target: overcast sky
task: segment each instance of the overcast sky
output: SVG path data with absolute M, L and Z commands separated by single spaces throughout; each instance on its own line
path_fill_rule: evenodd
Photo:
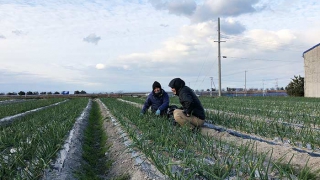
M 227 41 L 221 43 L 221 55 L 228 57 L 221 59 L 222 69 L 222 88 L 231 87 L 244 88 L 246 75 L 246 88 L 258 88 L 285 87 L 295 75 L 304 76 L 304 66 L 302 53 L 320 42 L 320 1 L 316 0 L 181 0 L 118 0 L 114 1 L 96 0 L 0 0 L 0 92 L 39 91 L 67 91 L 84 90 L 88 92 L 124 92 L 151 91 L 153 82 L 158 80 L 166 91 L 170 91 L 168 85 L 171 79 L 180 77 L 193 89 L 207 89 L 211 87 L 210 77 L 213 77 L 213 87 L 218 88 L 218 42 L 218 16 L 221 22 L 221 41 Z

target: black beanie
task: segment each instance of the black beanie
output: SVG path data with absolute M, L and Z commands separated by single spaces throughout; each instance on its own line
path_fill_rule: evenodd
M 155 81 L 152 86 L 153 90 L 158 87 L 159 88 L 161 89 L 161 84 L 159 82 Z
M 185 86 L 185 82 L 181 79 L 179 78 L 175 78 L 171 80 L 169 84 L 169 87 L 177 89 L 176 90 L 176 95 L 179 95 L 180 91 L 181 88 Z
M 185 82 L 181 79 L 179 78 L 175 78 L 171 80 L 168 86 L 172 88 L 175 88 L 177 91 L 181 88 L 185 86 Z

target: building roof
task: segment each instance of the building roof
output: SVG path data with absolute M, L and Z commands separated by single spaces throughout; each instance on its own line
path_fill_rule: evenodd
M 304 58 L 304 54 L 313 49 L 317 47 L 318 46 L 320 46 L 320 43 L 318 43 L 318 44 L 314 46 L 303 52 L 302 58 L 303 56 Z

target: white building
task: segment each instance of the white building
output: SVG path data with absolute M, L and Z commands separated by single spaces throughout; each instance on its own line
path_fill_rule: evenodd
M 304 64 L 305 69 L 304 88 L 305 97 L 320 97 L 320 43 L 303 52 Z

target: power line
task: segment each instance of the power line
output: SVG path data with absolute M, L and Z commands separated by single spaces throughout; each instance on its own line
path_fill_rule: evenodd
M 279 65 L 266 67 L 262 68 L 249 69 L 247 70 L 254 71 L 259 70 L 272 68 L 277 67 L 279 67 L 291 65 L 292 64 L 286 64 L 284 65 Z M 223 75 L 223 77 L 232 75 L 237 74 L 243 73 L 243 71 L 238 71 L 240 72 L 230 73 L 232 74 Z
M 302 62 L 300 61 L 291 61 L 279 60 L 265 59 L 257 58 L 253 58 L 239 57 L 233 57 L 227 56 L 227 58 L 242 59 L 252 60 L 265 61 L 274 61 L 289 62 Z
M 209 69 L 202 80 L 200 84 L 198 84 L 199 81 L 198 80 L 194 81 L 193 82 L 197 83 L 196 86 L 193 87 L 200 87 L 207 78 L 208 76 L 209 78 L 209 74 L 211 74 L 212 69 L 213 71 L 213 67 Z M 217 80 L 219 79 L 214 79 Z
M 247 71 L 255 71 L 265 69 L 270 69 L 276 67 L 286 66 L 291 65 L 287 63 L 283 65 L 272 66 L 260 68 L 248 69 L 246 67 Z M 209 80 L 206 78 L 210 76 L 208 76 L 214 68 L 210 68 L 204 77 L 201 83 L 196 85 L 195 89 L 196 87 L 200 87 L 203 83 L 203 82 Z M 225 75 L 221 76 L 224 77 L 230 76 L 236 74 L 242 74 L 243 72 L 244 71 L 240 71 L 238 72 L 233 73 Z M 232 80 L 224 79 L 224 82 L 229 82 L 239 83 L 244 81 L 242 80 L 238 81 Z M 260 82 L 262 80 L 256 80 L 252 81 L 252 80 L 247 82 L 249 87 L 252 83 L 256 82 Z M 281 81 L 283 80 L 281 79 L 286 80 L 290 79 L 289 77 L 285 77 L 281 78 L 282 77 L 278 78 L 277 79 Z M 277 78 L 268 78 L 270 79 L 265 79 L 265 81 L 273 81 Z M 298 61 L 293 61 L 290 63 L 296 63 L 300 61 Z M 212 79 L 216 81 L 219 79 L 217 78 Z M 192 81 L 197 83 L 199 82 L 197 78 L 197 81 Z M 298 74 L 305 71 L 299 71 Z
M 282 77 L 269 78 L 265 79 L 267 78 L 262 79 L 265 81 L 273 81 L 277 79 L 278 80 L 292 79 L 292 77 L 282 76 Z M 229 80 L 228 80 L 223 80 L 226 82 L 244 82 L 240 80 L 239 81 Z M 262 80 L 252 80 L 248 81 L 249 83 L 252 82 L 259 82 Z M 300 71 L 300 72 L 295 73 L 298 74 L 304 71 Z
M 199 82 L 198 76 L 196 81 L 189 81 L 197 84 L 193 87 L 200 87 L 207 78 L 214 68 L 213 67 L 209 69 L 208 70 L 206 74 L 202 80 L 200 84 L 198 84 Z M 285 66 L 292 65 L 287 63 L 283 65 L 280 65 L 272 66 L 260 68 L 248 69 L 246 67 L 247 71 L 254 71 L 266 69 L 270 69 L 272 68 Z M 225 77 L 237 74 L 242 74 L 243 72 L 244 71 L 241 71 L 237 72 L 225 75 L 222 75 L 222 77 Z M 224 82 L 244 82 L 242 81 L 236 81 L 224 80 Z M 296 63 L 301 61 L 289 61 L 292 63 Z M 275 61 L 287 62 L 288 61 L 274 60 Z M 216 78 L 212 80 L 214 80 L 216 81 L 220 79 Z M 280 79 L 289 79 L 287 78 L 277 78 Z M 254 59 L 254 58 L 251 60 L 261 60 L 259 59 Z M 255 81 L 249 81 L 252 82 L 257 82 Z M 274 79 L 275 78 L 271 79 L 274 80 Z M 249 59 L 251 58 L 246 58 Z M 236 58 L 235 56 L 234 58 Z M 243 59 L 245 59 L 244 57 Z M 265 60 L 267 60 L 266 58 Z M 298 73 L 300 73 L 299 71 Z M 260 81 L 259 79 L 258 81 Z
M 270 41 L 262 40 L 258 40 L 246 37 L 233 36 L 225 34 L 222 36 L 225 37 L 227 39 L 239 41 L 244 42 L 259 44 L 259 43 L 262 44 L 268 44 L 276 42 L 274 41 L 268 40 Z M 288 43 L 280 43 L 282 42 L 278 43 L 277 41 L 277 45 L 282 46 L 288 46 L 293 48 L 297 48 L 301 49 L 302 48 L 307 48 L 304 46 L 295 44 L 295 45 L 291 43 L 290 44 L 289 46 Z
M 228 58 L 241 59 L 251 60 L 258 61 L 271 61 L 286 62 L 286 64 L 266 67 L 261 68 L 247 69 L 246 67 L 246 71 L 255 71 L 265 69 L 270 69 L 275 67 L 286 66 L 290 65 L 293 63 L 302 63 L 302 61 L 290 61 L 278 59 L 273 59 L 257 58 L 237 57 L 232 57 L 228 56 Z M 228 37 L 230 37 L 230 40 L 236 41 L 236 39 L 238 39 L 245 43 L 256 46 L 259 45 L 263 46 L 262 45 L 271 44 L 275 42 L 276 41 L 259 41 L 247 38 L 236 37 L 226 36 L 229 39 Z M 201 86 L 202 84 L 208 76 L 209 72 L 210 72 L 214 69 L 213 68 L 209 68 L 208 70 L 208 74 L 204 76 L 204 77 L 200 84 L 199 83 L 198 85 L 201 72 L 198 75 L 196 81 L 195 80 L 197 86 Z M 297 49 L 293 50 L 291 50 L 295 47 L 291 44 L 290 48 L 279 47 L 283 46 L 288 44 L 276 43 L 277 49 L 282 49 L 294 51 Z M 275 79 L 279 80 L 284 79 L 288 80 L 290 78 L 286 77 L 285 78 L 281 78 L 263 79 L 266 81 L 274 81 Z M 221 74 L 220 65 L 219 67 L 219 71 L 218 80 L 217 78 L 213 79 L 211 76 L 211 81 L 216 80 L 222 81 L 221 80 Z M 232 73 L 231 74 L 223 75 L 223 77 L 230 76 L 235 74 L 239 74 L 244 72 L 242 71 L 238 72 Z M 220 45 L 220 35 L 220 31 L 218 35 L 219 40 L 213 42 L 218 42 L 219 44 L 217 45 Z M 224 82 L 244 82 L 242 81 L 230 81 L 226 79 Z M 202 71 L 204 70 L 204 66 L 206 61 L 204 61 L 202 65 L 201 70 Z M 248 84 L 250 84 L 250 82 L 258 82 L 262 80 L 258 80 L 256 81 L 249 81 Z M 221 60 L 221 54 L 218 55 L 219 60 Z M 220 46 L 218 46 L 218 54 L 220 51 Z M 221 86 L 221 82 L 219 82 L 220 88 Z M 273 46 L 269 47 L 272 48 Z M 302 46 L 299 47 L 302 48 Z
M 276 44 L 270 45 L 270 43 L 268 44 L 261 44 L 251 41 L 247 41 L 240 39 L 239 40 L 235 39 L 230 39 L 229 43 L 230 41 L 231 43 L 229 44 L 236 43 L 236 45 L 234 47 L 242 48 L 244 47 L 240 45 L 243 44 L 251 46 L 254 46 L 254 50 L 256 48 L 260 48 L 266 50 L 279 50 L 286 51 L 297 52 L 301 53 L 302 52 L 301 48 L 306 49 L 306 47 L 297 48 L 291 47 L 282 47 L 285 46 L 289 46 L 286 44 Z M 241 46 L 240 47 L 236 46 L 237 45 Z
M 201 73 L 202 72 L 203 72 L 205 62 L 207 62 L 209 54 L 209 50 L 211 49 L 208 49 L 206 57 L 202 65 L 201 69 L 199 73 L 196 81 L 196 86 L 198 81 L 198 80 Z

